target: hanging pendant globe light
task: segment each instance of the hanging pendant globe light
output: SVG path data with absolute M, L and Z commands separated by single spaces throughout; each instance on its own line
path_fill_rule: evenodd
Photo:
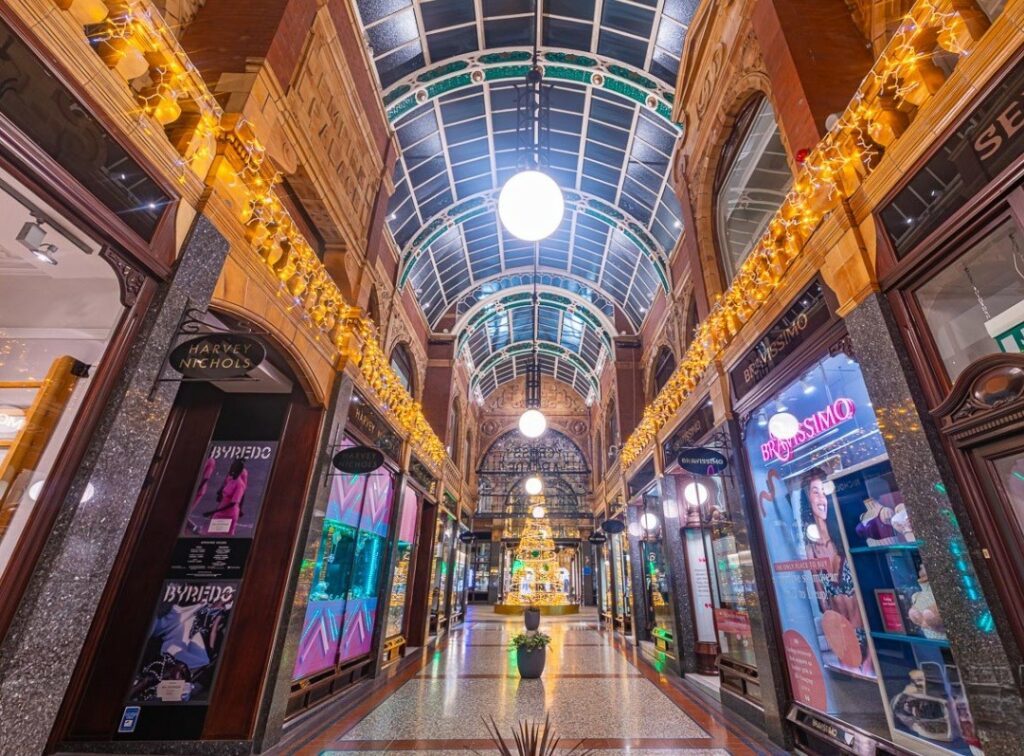
M 530 476 L 525 482 L 524 487 L 527 494 L 531 496 L 537 496 L 541 494 L 543 490 L 543 484 L 540 478 L 536 476 Z
M 546 418 L 540 410 L 532 408 L 526 410 L 521 416 L 519 420 L 519 429 L 522 434 L 528 438 L 538 438 L 546 431 L 547 425 Z
M 501 191 L 498 202 L 498 213 L 504 227 L 516 238 L 531 242 L 543 240 L 552 234 L 561 223 L 564 216 L 564 200 L 561 189 L 553 179 L 542 171 L 530 169 L 518 172 L 507 181 Z

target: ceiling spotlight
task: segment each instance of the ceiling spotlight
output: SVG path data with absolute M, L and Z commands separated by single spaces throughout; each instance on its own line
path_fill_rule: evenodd
M 538 438 L 546 431 L 547 425 L 546 418 L 540 410 L 531 408 L 525 411 L 519 419 L 519 429 L 522 434 L 528 438 Z
M 524 487 L 527 494 L 533 496 L 537 496 L 541 494 L 543 490 L 543 484 L 540 478 L 536 476 L 530 476 L 525 482 Z
M 37 247 L 32 249 L 31 252 L 35 259 L 46 264 L 55 266 L 59 263 L 55 256 L 58 251 L 57 247 L 50 243 L 42 243 Z

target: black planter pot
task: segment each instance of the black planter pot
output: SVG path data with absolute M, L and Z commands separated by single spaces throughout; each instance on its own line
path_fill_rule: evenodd
M 517 664 L 520 677 L 526 679 L 535 679 L 540 678 L 545 666 L 546 658 L 546 649 L 542 647 L 535 649 L 517 648 Z
M 527 631 L 535 631 L 539 628 L 540 620 L 540 614 L 539 609 L 533 608 L 527 608 L 524 612 L 524 622 Z

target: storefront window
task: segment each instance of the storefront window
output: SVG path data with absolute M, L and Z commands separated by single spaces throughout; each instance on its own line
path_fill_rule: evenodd
M 404 633 L 404 617 L 407 609 L 408 589 L 412 560 L 416 546 L 417 523 L 419 514 L 419 498 L 413 489 L 407 487 L 404 492 L 398 538 L 398 550 L 389 606 L 386 632 L 387 638 Z
M 381 566 L 385 555 L 392 508 L 394 476 L 388 469 L 382 468 L 369 475 L 340 474 L 333 477 L 320 543 L 314 563 L 302 569 L 312 569 L 310 592 L 303 631 L 292 679 L 303 678 L 369 652 L 376 618 Z M 353 440 L 345 439 L 342 448 L 354 446 Z
M 614 579 L 615 601 L 618 615 L 622 617 L 631 617 L 631 577 L 628 545 L 625 534 L 618 533 L 612 535 L 610 539 L 612 556 L 615 563 L 613 568 L 614 572 Z
M 607 545 L 600 548 L 601 591 L 600 594 L 600 608 L 602 613 L 611 613 L 613 608 L 612 599 L 611 548 Z
M 663 541 L 651 537 L 642 542 L 641 548 L 644 564 L 644 583 L 647 594 L 648 606 L 653 624 L 652 636 L 668 643 L 673 642 L 672 599 L 669 587 Z
M 438 519 L 431 579 L 431 616 L 434 623 L 440 618 L 447 616 L 446 593 L 450 565 L 448 560 L 454 535 L 455 519 L 443 512 Z
M 1024 236 L 1013 220 L 1007 219 L 990 234 L 975 244 L 954 262 L 917 290 L 916 296 L 949 376 L 953 380 L 970 364 L 979 358 L 995 352 L 1024 352 Z
M 968 755 L 977 744 L 957 669 L 918 549 L 918 542 L 894 478 L 878 423 L 858 363 L 842 354 L 822 360 L 751 415 L 746 442 L 775 593 L 791 686 L 796 702 L 917 751 L 925 740 L 930 747 Z
M 45 202 L 0 170 L 0 217 L 5 221 L 0 236 L 0 577 L 9 568 L 13 553 L 30 524 L 31 518 L 91 383 L 102 369 L 105 350 L 123 314 L 118 281 L 111 267 L 99 255 L 99 247 L 47 207 Z M 90 485 L 83 494 L 83 504 L 96 495 Z
M 792 182 L 792 175 L 773 110 L 767 99 L 763 97 L 748 105 L 738 118 L 732 135 L 724 150 L 715 199 L 717 237 L 726 281 L 731 281 L 756 241 L 761 237 L 768 223 L 783 202 Z

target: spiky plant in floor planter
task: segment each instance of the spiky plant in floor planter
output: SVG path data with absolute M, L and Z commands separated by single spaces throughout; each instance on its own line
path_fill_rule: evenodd
M 577 742 L 575 746 L 558 751 L 560 738 L 554 735 L 550 723 L 550 717 L 546 716 L 543 726 L 535 722 L 521 721 L 512 733 L 514 748 L 509 745 L 500 733 L 497 725 L 492 716 L 489 723 L 485 722 L 490 736 L 496 745 L 501 756 L 588 756 L 595 751 L 582 748 L 583 739 Z

